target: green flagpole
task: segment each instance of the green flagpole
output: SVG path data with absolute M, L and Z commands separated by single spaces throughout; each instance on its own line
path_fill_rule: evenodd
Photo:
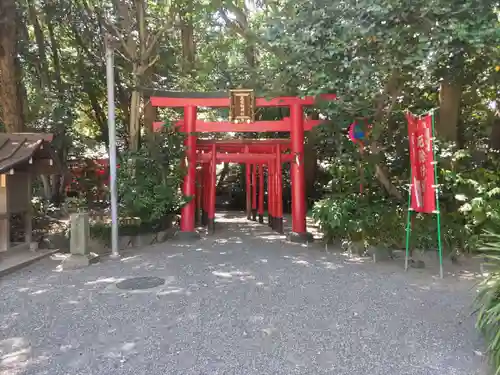
M 411 211 L 412 213 L 411 204 L 411 194 L 413 185 L 412 182 L 412 166 L 411 157 L 410 160 L 410 183 L 408 186 L 409 190 L 408 191 L 407 221 L 406 228 L 405 233 L 406 231 L 406 239 L 405 244 L 406 242 L 405 255 L 405 271 L 407 271 L 409 266 L 409 254 L 410 248 L 411 226 Z M 411 147 L 410 142 L 410 137 L 409 140 L 409 148 Z
M 412 184 L 409 184 L 408 203 L 407 221 L 406 230 L 406 241 L 405 262 L 405 271 L 409 270 L 408 269 L 409 261 L 409 250 L 411 231 L 411 194 Z
M 437 160 L 435 142 L 435 110 L 431 110 L 432 122 L 432 139 L 434 162 L 433 160 L 434 166 L 434 180 L 435 196 L 436 204 L 437 224 L 437 232 L 438 250 L 439 258 L 440 278 L 443 278 L 444 274 L 443 273 L 443 259 L 442 252 L 441 229 L 440 209 L 439 200 L 439 190 L 438 179 L 437 164 L 438 164 Z

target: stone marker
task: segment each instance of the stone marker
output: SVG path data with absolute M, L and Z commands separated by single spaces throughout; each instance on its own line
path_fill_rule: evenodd
M 393 259 L 393 256 L 391 250 L 383 247 L 371 246 L 368 250 L 367 252 L 373 257 L 373 261 L 376 262 L 384 261 L 388 260 Z
M 363 256 L 365 252 L 366 251 L 365 246 L 363 241 L 351 241 L 348 246 L 348 249 L 351 255 L 354 256 Z
M 480 263 L 480 273 L 483 274 L 488 274 L 495 270 L 495 266 L 485 258 L 484 257 L 483 262 Z
M 425 268 L 425 262 L 421 260 L 416 260 L 410 259 L 409 262 L 411 264 L 409 264 L 411 268 L 421 269 Z
M 96 263 L 99 259 L 97 254 L 90 252 L 89 239 L 90 241 L 90 226 L 88 213 L 75 213 L 70 215 L 70 226 L 71 233 L 70 242 L 70 254 L 62 263 L 63 269 L 75 269 L 87 266 L 91 264 Z

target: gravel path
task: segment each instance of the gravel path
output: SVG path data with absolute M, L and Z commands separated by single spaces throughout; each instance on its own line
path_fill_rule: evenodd
M 206 238 L 192 245 L 170 243 L 150 247 L 117 261 L 109 260 L 82 270 L 57 272 L 55 261 L 48 259 L 0 280 L 0 374 L 71 374 L 131 374 L 135 375 L 216 374 L 259 375 L 275 374 L 396 375 L 468 375 L 481 374 L 484 358 L 477 354 L 483 347 L 474 331 L 470 308 L 472 293 L 470 282 L 446 279 L 441 281 L 412 272 L 405 274 L 399 266 L 352 262 L 337 254 L 325 254 L 318 245 L 306 247 L 284 243 L 265 226 L 249 223 L 245 220 L 221 219 L 226 221 L 216 237 Z M 165 285 L 148 290 L 129 292 L 116 288 L 117 281 L 133 276 L 156 276 L 166 279 Z

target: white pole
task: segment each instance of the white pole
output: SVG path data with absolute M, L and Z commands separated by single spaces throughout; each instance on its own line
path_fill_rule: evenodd
M 106 54 L 106 70 L 107 88 L 108 110 L 109 153 L 110 183 L 111 215 L 112 224 L 111 241 L 112 249 L 111 258 L 119 258 L 118 243 L 118 218 L 117 195 L 116 179 L 117 173 L 116 138 L 115 109 L 114 86 L 114 58 L 112 41 L 112 37 L 107 35 L 105 40 Z

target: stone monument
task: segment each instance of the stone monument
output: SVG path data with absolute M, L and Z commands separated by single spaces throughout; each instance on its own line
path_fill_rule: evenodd
M 90 252 L 89 241 L 90 243 L 90 226 L 88 213 L 84 212 L 75 213 L 70 215 L 70 229 L 71 233 L 70 242 L 70 254 L 62 263 L 63 269 L 75 269 L 87 266 L 94 263 L 98 262 L 99 258 L 97 254 Z

